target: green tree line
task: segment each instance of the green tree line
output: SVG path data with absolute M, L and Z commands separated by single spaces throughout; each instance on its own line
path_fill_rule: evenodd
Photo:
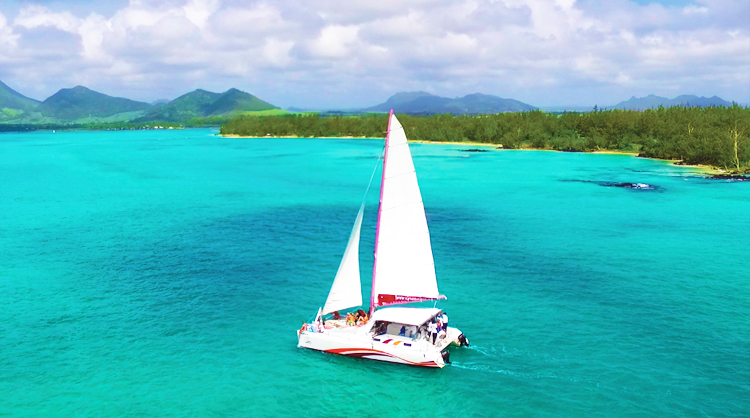
M 162 121 L 134 122 L 95 122 L 79 123 L 75 122 L 67 123 L 52 122 L 46 123 L 0 124 L 0 132 L 22 132 L 44 130 L 58 130 L 62 131 L 73 130 L 129 130 L 152 129 L 158 126 L 165 128 L 192 128 L 215 127 L 228 122 L 227 118 L 223 117 L 211 117 L 207 118 L 198 118 L 183 122 L 166 122 Z
M 609 110 L 584 113 L 551 114 L 540 111 L 473 116 L 458 116 L 444 115 L 422 116 L 397 115 L 410 140 L 446 142 L 472 142 L 494 144 L 510 149 L 529 148 L 571 151 L 593 151 L 602 150 L 638 152 L 641 156 L 682 161 L 687 164 L 706 164 L 737 172 L 750 172 L 750 109 L 735 105 L 731 107 L 688 108 L 684 107 L 661 108 L 642 111 Z M 372 114 L 352 117 L 322 117 L 314 115 L 298 116 L 238 117 L 221 126 L 221 134 L 246 136 L 357 137 L 384 137 L 387 123 L 385 115 Z

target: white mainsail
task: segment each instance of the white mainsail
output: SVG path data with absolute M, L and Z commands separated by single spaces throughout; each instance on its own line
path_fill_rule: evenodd
M 442 298 L 438 290 L 429 233 L 424 208 L 415 170 L 404 130 L 392 111 L 389 117 L 389 130 L 387 134 L 377 232 L 372 291 L 372 307 Z
M 322 311 L 323 315 L 336 311 L 362 305 L 362 299 L 359 264 L 359 250 L 360 232 L 362 223 L 364 207 L 364 202 L 359 211 L 350 236 L 349 241 L 332 286 L 325 304 Z

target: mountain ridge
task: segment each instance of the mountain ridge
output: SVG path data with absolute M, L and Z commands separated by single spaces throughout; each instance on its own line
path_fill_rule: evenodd
M 131 122 L 136 123 L 161 122 L 188 123 L 195 120 L 209 120 L 216 121 L 246 112 L 265 111 L 274 111 L 280 108 L 253 95 L 232 87 L 221 94 L 200 89 L 186 93 L 170 101 L 164 99 L 149 103 L 111 96 L 80 86 L 61 89 L 42 102 L 26 97 L 0 81 L 0 123 L 26 124 L 116 122 Z M 366 112 L 386 112 L 393 109 L 399 113 L 473 115 L 508 112 L 521 112 L 534 110 L 538 108 L 516 100 L 478 93 L 455 98 L 442 97 L 424 91 L 398 92 L 391 96 L 383 103 L 363 109 L 349 109 L 345 112 L 333 111 L 323 112 L 328 116 Z M 701 97 L 693 95 L 682 95 L 669 99 L 652 94 L 639 98 L 634 96 L 609 108 L 637 111 L 660 107 L 682 106 L 689 107 L 730 106 L 734 104 L 715 96 Z M 548 111 L 558 112 L 569 110 L 586 112 L 585 107 L 572 108 L 568 106 L 557 109 L 544 108 Z M 289 111 L 300 111 L 294 107 Z
M 661 107 L 671 107 L 675 106 L 692 107 L 699 107 L 718 106 L 731 107 L 732 103 L 724 100 L 715 95 L 709 98 L 705 97 L 700 97 L 693 95 L 680 95 L 672 99 L 670 99 L 652 94 L 639 98 L 632 96 L 629 100 L 618 103 L 612 108 L 622 110 L 643 110 Z
M 245 112 L 278 109 L 278 107 L 270 104 L 260 99 L 253 95 L 235 88 L 231 88 L 225 92 L 216 100 L 207 107 L 204 111 L 206 116 L 211 116 L 234 112 Z
M 463 115 L 484 114 L 508 112 L 518 112 L 535 110 L 538 108 L 513 99 L 507 99 L 496 96 L 476 93 L 453 99 L 434 95 L 421 91 L 416 92 L 403 92 L 397 93 L 390 97 L 383 103 L 362 110 L 365 111 L 387 111 L 391 109 L 400 113 L 425 114 L 438 114 L 449 113 L 455 115 Z
M 108 117 L 120 113 L 144 111 L 152 107 L 150 104 L 119 97 L 115 97 L 100 93 L 79 85 L 75 87 L 61 89 L 41 103 L 36 110 L 44 116 L 62 120 L 72 120 L 90 117 Z
M 155 108 L 150 112 L 133 121 L 136 122 L 160 121 L 169 122 L 178 122 L 207 117 L 227 115 L 234 113 L 265 110 L 276 109 L 279 108 L 262 100 L 250 94 L 235 88 L 231 88 L 222 94 L 199 89 L 194 90 L 179 97 L 166 104 Z
M 0 82 L 0 120 L 15 117 L 32 111 L 39 106 L 40 102 L 25 96 L 11 88 L 1 81 Z
M 200 89 L 184 94 L 171 101 L 161 100 L 151 103 L 140 102 L 125 98 L 106 95 L 83 86 L 61 89 L 41 102 L 31 99 L 12 89 L 0 80 L 0 122 L 5 123 L 37 124 L 42 123 L 81 123 L 106 122 L 127 122 L 140 123 L 157 121 L 183 123 L 197 119 L 223 117 L 246 112 L 274 110 L 279 108 L 253 95 L 232 87 L 224 93 L 216 93 Z

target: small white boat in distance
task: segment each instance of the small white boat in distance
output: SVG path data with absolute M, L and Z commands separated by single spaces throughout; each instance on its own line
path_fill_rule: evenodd
M 419 366 L 442 368 L 450 360 L 446 348 L 451 344 L 468 345 L 468 341 L 458 328 L 448 327 L 448 316 L 438 308 L 392 307 L 388 306 L 443 299 L 438 290 L 430 238 L 423 204 L 411 155 L 404 130 L 391 109 L 389 117 L 385 146 L 375 242 L 375 252 L 369 316 L 359 309 L 359 314 L 347 314 L 348 318 L 341 318 L 339 311 L 363 305 L 359 266 L 359 241 L 364 205 L 360 207 L 347 247 L 325 304 L 311 323 L 305 323 L 298 333 L 298 347 L 306 348 L 353 357 Z M 326 319 L 332 313 L 334 318 Z

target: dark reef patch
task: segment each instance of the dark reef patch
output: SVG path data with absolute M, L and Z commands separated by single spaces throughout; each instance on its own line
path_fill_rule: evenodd
M 741 182 L 750 181 L 750 177 L 744 175 L 732 174 L 718 174 L 716 175 L 706 176 L 703 178 L 714 180 L 726 180 L 730 182 Z
M 574 182 L 591 183 L 599 185 L 605 187 L 613 187 L 629 189 L 637 190 L 654 191 L 661 191 L 665 190 L 662 187 L 655 185 L 643 183 L 639 183 L 607 181 L 576 180 L 560 180 L 566 182 Z

